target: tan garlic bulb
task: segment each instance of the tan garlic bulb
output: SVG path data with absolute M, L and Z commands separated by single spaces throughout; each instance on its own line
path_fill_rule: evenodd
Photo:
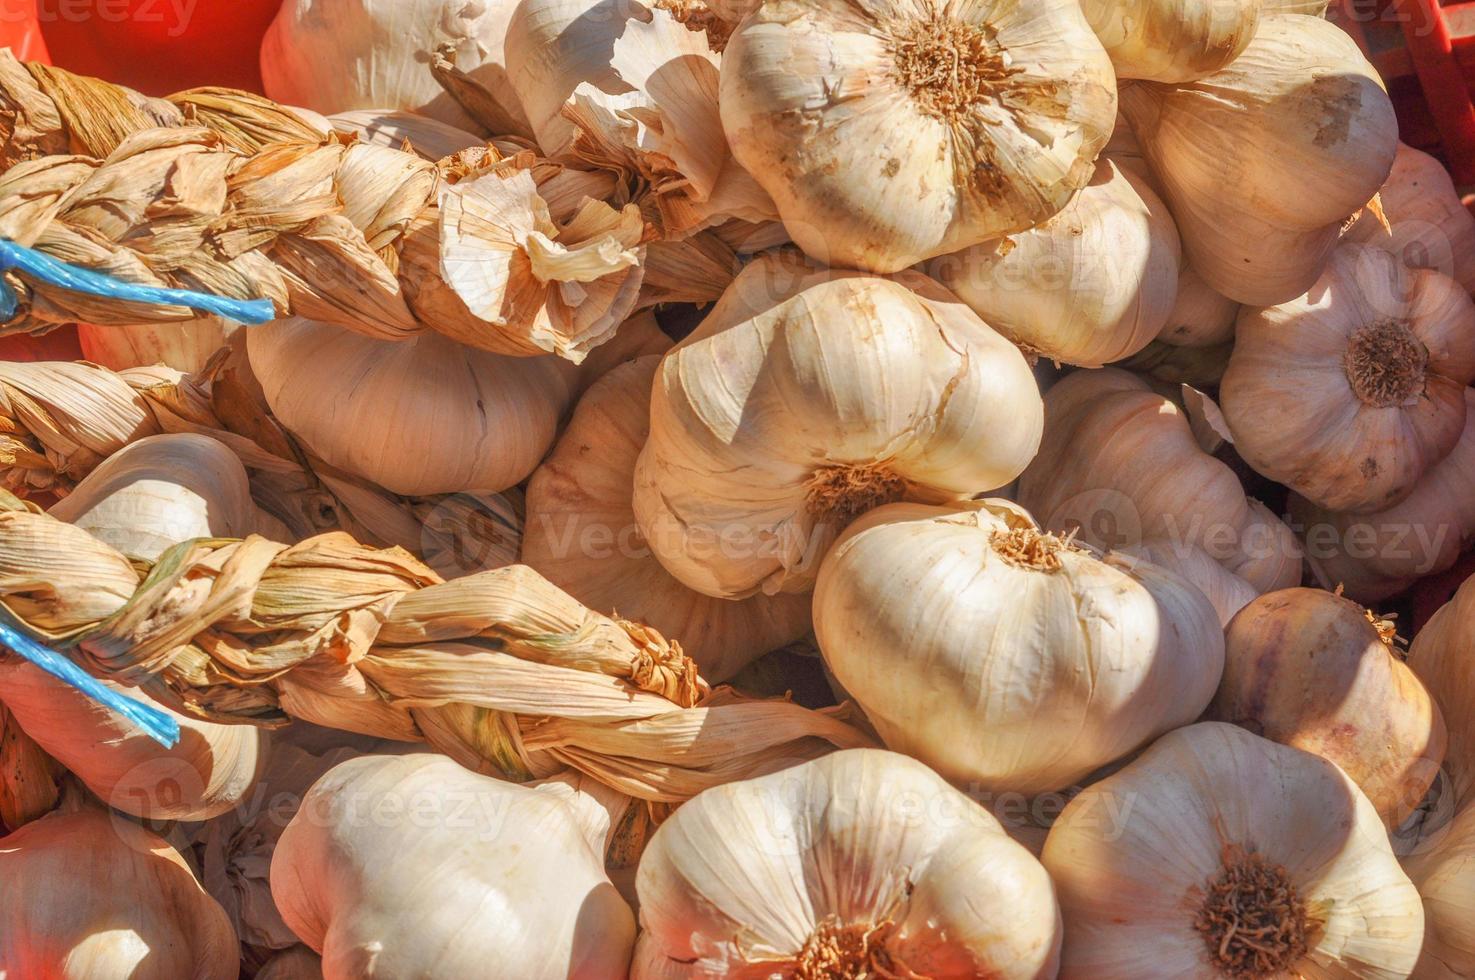
M 1029 231 L 933 259 L 926 266 L 929 273 L 951 289 L 986 322 L 1027 351 L 1060 362 L 1095 367 L 1136 354 L 1163 331 L 1178 291 L 1178 273 L 1181 257 L 1177 232 L 1167 209 L 1144 180 L 1104 159 L 1090 182 L 1059 213 Z
M 1380 511 L 1408 497 L 1423 474 L 1452 451 L 1466 424 L 1465 389 L 1475 377 L 1475 303 L 1456 282 L 1433 270 L 1409 270 L 1393 254 L 1368 246 L 1348 244 L 1338 248 L 1323 275 L 1306 295 L 1271 308 L 1244 310 L 1238 320 L 1234 348 L 1220 388 L 1220 404 L 1240 456 L 1261 474 L 1288 486 L 1320 506 L 1337 511 Z
M 277 521 L 260 511 L 252 500 L 247 475 L 238 457 L 222 443 L 206 436 L 185 433 L 151 436 L 129 444 L 104 461 L 48 511 L 52 516 L 85 529 L 125 555 L 152 560 L 180 541 L 201 537 L 242 537 L 263 532 L 277 540 L 288 541 L 270 533 L 281 529 Z
M 401 343 L 379 340 L 329 325 L 293 318 L 250 329 L 246 337 L 249 355 L 273 414 L 323 460 L 399 494 L 418 495 L 473 490 L 502 491 L 527 477 L 552 444 L 558 422 L 571 400 L 572 366 L 553 356 L 531 358 L 509 357 L 459 345 L 430 330 Z
M 1475 577 L 1465 581 L 1453 598 L 1435 613 L 1414 638 L 1408 657 L 1408 664 L 1439 705 L 1448 727 L 1448 746 L 1444 767 L 1450 779 L 1450 790 L 1457 809 L 1467 809 L 1475 789 L 1475 716 L 1469 708 L 1475 701 L 1475 670 L 1471 669 L 1471 638 L 1475 633 Z
M 1009 838 L 993 815 L 913 759 L 875 749 L 844 750 L 764 777 L 715 787 L 684 805 L 658 829 L 641 861 L 637 879 L 643 932 L 631 976 L 635 980 L 734 977 L 988 977 L 1003 980 L 1043 980 L 1056 974 L 1061 927 L 1051 882 L 1034 856 Z
M 1096 158 L 1112 131 L 1116 110 L 1115 81 L 1110 62 L 1074 0 L 959 5 L 880 3 L 861 8 L 835 0 L 786 0 L 759 5 L 735 30 L 723 55 L 720 115 L 735 157 L 771 195 L 790 235 L 812 257 L 832 265 L 892 273 L 923 259 L 1035 227 L 1061 209 L 1091 179 Z
M 525 118 L 506 80 L 504 45 L 508 22 L 516 3 L 499 0 L 467 4 L 449 0 L 286 0 L 262 39 L 260 61 L 265 93 L 274 99 L 326 113 L 375 108 L 413 109 L 462 128 L 475 128 L 475 123 L 439 85 L 427 65 L 438 52 L 478 82 L 497 101 L 512 122 Z
M 239 949 L 223 910 L 200 888 L 184 859 L 162 839 L 136 825 L 96 808 L 78 812 L 52 814 L 0 839 L 0 976 L 57 980 L 233 980 L 239 975 Z
M 1261 0 L 1082 0 L 1082 10 L 1107 51 L 1119 78 L 1175 83 L 1188 82 L 1207 76 L 1231 64 L 1244 50 L 1256 32 L 1261 12 Z
M 1458 281 L 1468 291 L 1475 290 L 1475 217 L 1463 204 L 1448 171 L 1436 158 L 1399 142 L 1392 170 L 1379 193 L 1382 217 L 1367 208 L 1344 234 L 1343 240 L 1375 245 L 1396 254 L 1409 268 L 1434 269 Z
M 1475 482 L 1475 424 L 1468 423 L 1451 453 L 1426 471 L 1403 501 L 1384 510 L 1364 514 L 1338 513 L 1317 506 L 1294 494 L 1288 503 L 1292 520 L 1304 542 L 1307 557 L 1326 584 L 1343 586 L 1349 596 L 1365 603 L 1392 597 L 1423 577 L 1437 574 L 1453 566 L 1475 533 L 1475 497 L 1468 490 Z M 1468 419 L 1475 419 L 1475 388 L 1463 391 Z
M 1241 611 L 1226 629 L 1224 675 L 1207 717 L 1236 724 L 1265 737 L 1322 756 L 1337 764 L 1363 791 L 1388 826 L 1395 829 L 1418 807 L 1434 782 L 1447 745 L 1443 716 L 1424 686 L 1392 649 L 1392 642 L 1361 605 L 1321 589 L 1295 588 L 1260 596 Z
M 1037 449 L 1042 419 L 1038 387 L 1021 353 L 945 290 L 923 275 L 908 271 L 891 278 L 813 267 L 791 253 L 760 257 L 745 268 L 697 330 L 662 360 L 652 394 L 650 435 L 636 468 L 634 504 L 637 521 L 658 559 L 678 580 L 705 594 L 736 599 L 762 591 L 809 591 L 822 555 L 846 523 L 872 506 L 901 499 L 937 500 L 964 497 L 1005 485 L 1023 469 Z
M 1227 625 L 1237 613 L 1261 594 L 1248 581 L 1231 571 L 1200 547 L 1183 541 L 1155 538 L 1122 549 L 1122 554 L 1141 559 L 1169 572 L 1200 590 L 1214 608 L 1222 625 Z
M 1173 346 L 1193 348 L 1209 348 L 1233 340 L 1240 305 L 1217 292 L 1202 279 L 1190 264 L 1179 271 L 1177 296 L 1158 339 Z
M 1432 840 L 1404 859 L 1403 867 L 1422 898 L 1425 916 L 1425 938 L 1419 961 L 1411 975 L 1422 980 L 1464 980 L 1475 975 L 1475 939 L 1468 925 L 1475 916 L 1475 808 L 1466 807 Z
M 1423 913 L 1418 894 L 1399 866 L 1377 813 L 1356 785 L 1332 763 L 1312 754 L 1266 740 L 1234 726 L 1209 721 L 1168 733 L 1122 770 L 1086 788 L 1068 804 L 1048 835 L 1042 858 L 1058 889 L 1066 930 L 1060 977 L 1099 980 L 1140 980 L 1146 976 L 1187 980 L 1235 980 L 1252 977 L 1351 977 L 1386 980 L 1409 977 L 1423 939 Z
M 634 915 L 606 876 L 602 862 L 603 842 L 593 840 L 568 797 L 479 775 L 440 755 L 417 754 L 394 757 L 364 757 L 341 763 L 316 782 L 277 844 L 271 867 L 272 894 L 286 923 L 321 957 L 326 980 L 483 975 L 493 963 L 498 974 L 530 980 L 549 978 L 620 978 L 626 975 L 635 933 Z M 398 814 L 398 818 L 368 819 L 368 814 Z
M 1151 390 L 1147 382 L 1126 372 L 1110 368 L 1072 373 L 1055 384 L 1046 396 L 1046 431 L 1039 454 L 1020 479 L 1016 499 L 1050 530 L 1078 532 L 1080 540 L 1104 549 L 1125 549 L 1154 538 L 1197 546 L 1262 592 L 1301 584 L 1302 551 L 1290 529 L 1257 501 L 1247 498 L 1235 472 L 1200 447 L 1181 406 Z
M 230 338 L 240 327 L 216 317 L 203 317 L 182 323 L 143 324 L 123 326 L 98 326 L 84 323 L 78 324 L 78 336 L 85 359 L 117 371 L 157 364 L 162 364 L 186 373 L 198 372 L 204 368 L 211 355 L 228 343 Z
M 1264 15 L 1253 40 L 1240 56 L 1219 72 L 1183 85 L 1137 84 L 1123 88 L 1121 103 L 1174 215 L 1187 257 L 1210 287 L 1238 302 L 1262 307 L 1288 301 L 1312 287 L 1336 244 L 1343 222 L 1373 198 L 1389 173 L 1396 150 L 1397 128 L 1392 107 L 1377 73 L 1347 34 L 1324 20 L 1297 14 Z
M 1097 554 L 1040 531 L 1026 512 L 1004 500 L 984 500 L 947 507 L 900 504 L 877 509 L 854 523 L 824 561 L 815 594 L 814 627 L 827 667 L 860 706 L 888 747 L 920 759 L 952 781 L 989 790 L 1032 794 L 1060 790 L 1167 731 L 1195 720 L 1212 697 L 1222 668 L 1223 640 L 1218 616 L 1200 590 L 1156 566 L 1123 556 Z
M 737 601 L 710 597 L 692 590 L 670 575 L 654 556 L 635 519 L 632 501 L 636 462 L 649 434 L 650 393 L 660 357 L 648 356 L 616 368 L 592 386 L 579 403 L 557 445 L 529 482 L 521 561 L 594 610 L 643 622 L 680 641 L 684 652 L 696 661 L 703 677 L 712 682 L 726 681 L 755 658 L 805 636 L 810 630 L 809 595 L 757 595 Z

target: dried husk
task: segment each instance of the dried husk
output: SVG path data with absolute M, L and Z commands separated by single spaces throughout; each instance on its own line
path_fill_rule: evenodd
M 1063 363 L 1095 367 L 1136 354 L 1164 330 L 1177 293 L 1181 257 L 1177 232 L 1164 204 L 1142 179 L 1104 159 L 1090 182 L 1056 215 L 1034 228 L 1014 236 L 938 257 L 927 263 L 927 272 L 952 290 L 988 324 L 1027 351 Z
M 639 869 L 638 884 L 643 931 L 632 972 L 634 980 L 747 976 L 840 977 L 982 977 L 1035 980 L 1056 975 L 1061 928 L 1052 885 L 1033 855 L 1011 840 L 990 813 L 915 760 L 875 749 L 841 752 L 775 774 L 714 789 L 682 807 L 657 831 Z M 927 819 L 914 819 L 901 799 L 921 807 Z
M 1227 625 L 1233 616 L 1261 594 L 1248 581 L 1231 571 L 1202 548 L 1185 542 L 1159 538 L 1146 540 L 1139 544 L 1122 549 L 1120 553 L 1141 559 L 1171 573 L 1200 590 L 1214 608 L 1222 625 Z
M 1259 0 L 1083 0 L 1081 8 L 1110 57 L 1119 79 L 1149 79 L 1167 83 L 1190 82 L 1218 71 L 1234 61 L 1249 44 L 1258 26 L 1262 7 Z
M 1248 498 L 1232 469 L 1200 448 L 1183 409 L 1128 372 L 1109 369 L 1075 372 L 1055 384 L 1046 396 L 1046 426 L 1039 454 L 1020 479 L 1016 499 L 1050 531 L 1078 530 L 1079 540 L 1107 550 L 1128 548 L 1158 537 L 1200 547 L 1262 593 L 1301 584 L 1302 550 L 1289 528 L 1260 503 Z
M 1450 781 L 1446 791 L 1452 798 L 1456 811 L 1468 810 L 1475 784 L 1475 719 L 1469 709 L 1475 690 L 1475 672 L 1470 669 L 1470 639 L 1475 625 L 1475 584 L 1474 578 L 1465 582 L 1452 599 L 1438 610 L 1413 640 L 1408 657 L 1408 665 L 1423 683 L 1441 710 L 1448 729 L 1448 749 L 1443 764 Z
M 1405 859 L 1402 865 L 1423 899 L 1425 918 L 1425 936 L 1420 958 L 1411 975 L 1422 980 L 1463 980 L 1475 974 L 1475 942 L 1471 938 L 1468 924 L 1475 913 L 1475 808 L 1467 807 L 1459 813 L 1436 840 Z
M 1142 561 L 1094 553 L 1040 531 L 1026 512 L 1005 500 L 983 500 L 946 507 L 900 504 L 879 508 L 852 524 L 822 565 L 814 603 L 815 632 L 827 666 L 891 749 L 913 755 L 956 784 L 1029 795 L 1064 789 L 1164 732 L 1193 721 L 1212 699 L 1222 666 L 1222 634 L 1217 614 L 1200 591 L 1172 574 Z
M 1410 976 L 1424 935 L 1420 897 L 1399 867 L 1377 813 L 1354 783 L 1329 761 L 1224 724 L 1207 722 L 1171 732 L 1121 771 L 1085 789 L 1068 804 L 1047 837 L 1042 860 L 1057 886 L 1066 928 L 1061 976 L 1113 980 L 1158 976 L 1203 980 L 1279 976 L 1355 977 L 1384 980 Z
M 1458 281 L 1467 292 L 1475 289 L 1475 218 L 1463 204 L 1448 171 L 1437 159 L 1400 142 L 1391 172 L 1379 193 L 1382 218 L 1366 209 L 1344 233 L 1343 240 L 1377 246 L 1395 254 L 1410 268 L 1433 269 Z
M 1172 346 L 1197 349 L 1214 347 L 1234 340 L 1236 322 L 1240 309 L 1239 304 L 1217 292 L 1202 279 L 1191 265 L 1185 265 L 1179 272 L 1177 298 L 1157 339 Z
M 49 815 L 0 840 L 0 973 L 16 977 L 46 977 L 61 980 L 174 980 L 188 976 L 200 980 L 233 980 L 238 974 L 236 941 L 224 912 L 198 885 L 184 860 L 164 840 L 126 820 L 92 808 L 78 812 Z
M 1359 786 L 1390 829 L 1400 826 L 1421 803 L 1436 779 L 1447 742 L 1444 719 L 1426 688 L 1403 662 L 1362 606 L 1329 592 L 1298 587 L 1261 596 L 1247 606 L 1226 629 L 1225 673 L 1207 717 L 1236 724 L 1264 737 L 1322 756 L 1335 763 Z
M 1264 15 L 1252 42 L 1228 67 L 1199 81 L 1177 86 L 1140 83 L 1122 87 L 1122 105 L 1176 221 L 1187 257 L 1207 284 L 1232 300 L 1261 307 L 1285 302 L 1306 291 L 1320 275 L 1338 240 L 1342 223 L 1372 199 L 1388 175 L 1397 147 L 1397 124 L 1381 79 L 1348 35 L 1327 22 L 1303 14 Z
M 466 765 L 523 780 L 572 767 L 639 799 L 680 803 L 705 787 L 761 771 L 771 757 L 806 758 L 869 741 L 834 712 L 813 712 L 783 701 L 754 701 L 708 687 L 678 647 L 647 627 L 593 613 L 522 565 L 445 581 L 403 550 L 366 548 L 342 533 L 321 535 L 291 547 L 257 538 L 187 542 L 168 552 L 152 567 L 135 565 L 86 533 L 1 497 L 0 603 L 23 627 L 44 638 L 66 637 L 73 656 L 95 673 L 127 682 L 180 711 L 210 720 L 276 724 L 287 714 L 322 725 L 408 741 L 424 740 Z
M 322 957 L 325 977 L 473 976 L 494 962 L 506 975 L 535 980 L 569 977 L 624 978 L 635 937 L 635 917 L 603 871 L 603 835 L 588 832 L 575 807 L 599 804 L 478 776 L 439 756 L 419 754 L 393 758 L 362 758 L 341 763 L 316 783 L 279 840 L 271 865 L 272 893 L 288 926 Z M 434 886 L 439 903 L 457 915 L 421 916 L 426 868 L 438 869 Z M 402 819 L 365 820 L 363 814 L 398 812 Z
M 406 110 L 372 108 L 335 112 L 329 119 L 335 129 L 355 134 L 365 143 L 397 149 L 406 147 L 426 160 L 434 162 L 463 151 L 485 147 L 490 144 L 509 156 L 529 147 L 513 139 L 491 139 L 457 127 L 429 116 Z
M 78 325 L 78 335 L 82 350 L 87 360 L 117 371 L 160 364 L 188 373 L 202 371 L 214 353 L 226 345 L 239 327 L 216 317 L 204 317 L 187 323 L 126 325 L 102 327 L 84 323 Z
M 49 756 L 21 727 L 4 703 L 0 703 L 0 832 L 9 833 L 43 816 L 55 808 L 61 800 L 61 788 L 64 775 L 63 767 Z
M 636 462 L 649 434 L 650 392 L 660 358 L 650 355 L 615 369 L 594 385 L 581 400 L 560 440 L 528 484 L 528 516 L 521 560 L 592 609 L 647 622 L 666 635 L 690 638 L 683 647 L 709 681 L 727 681 L 751 660 L 807 635 L 810 626 L 808 595 L 753 596 L 736 602 L 696 593 L 669 574 L 652 553 L 637 524 L 632 501 Z
M 1426 472 L 1452 451 L 1466 425 L 1465 389 L 1475 377 L 1475 303 L 1458 283 L 1433 270 L 1409 270 L 1395 256 L 1376 248 L 1349 243 L 1337 249 L 1323 275 L 1306 295 L 1272 308 L 1242 310 L 1236 329 L 1235 346 L 1220 387 L 1220 403 L 1240 456 L 1256 470 L 1327 509 L 1345 512 L 1377 512 L 1406 499 Z
M 1343 586 L 1348 596 L 1369 604 L 1395 595 L 1423 577 L 1437 574 L 1453 566 L 1475 533 L 1475 498 L 1468 492 L 1475 478 L 1475 426 L 1468 425 L 1450 454 L 1426 471 L 1408 496 L 1400 503 L 1379 512 L 1360 514 L 1338 513 L 1321 508 L 1298 496 L 1290 497 L 1289 510 L 1311 565 L 1326 587 Z M 1475 390 L 1464 390 L 1466 413 L 1475 413 Z
M 505 490 L 526 478 L 552 445 L 558 422 L 572 401 L 571 372 L 558 358 L 511 358 L 460 345 L 432 332 L 401 343 L 377 340 L 314 321 L 290 319 L 252 329 L 246 339 L 251 361 L 274 417 L 328 464 L 359 476 L 394 493 L 410 495 Z
M 650 436 L 637 464 L 634 502 L 636 519 L 659 561 L 682 583 L 707 595 L 737 599 L 760 592 L 808 592 L 824 553 L 848 521 L 876 504 L 899 499 L 952 500 L 1002 486 L 1015 477 L 1037 450 L 1040 428 L 1038 388 L 1021 353 L 933 280 L 911 271 L 889 278 L 813 267 L 792 253 L 763 256 L 749 264 L 698 329 L 663 359 L 652 393 Z
M 860 7 L 832 0 L 788 0 L 758 6 L 735 30 L 725 50 L 721 86 L 722 123 L 735 157 L 770 194 L 793 240 L 817 261 L 889 274 L 927 258 L 1026 230 L 1056 214 L 1092 176 L 1095 159 L 1111 133 L 1116 111 L 1115 81 L 1108 58 L 1073 0 L 1041 0 L 1028 4 L 877 3 Z
M 438 54 L 444 56 L 494 96 L 507 121 L 527 125 L 518 100 L 508 84 L 503 47 L 508 21 L 517 3 L 506 0 L 470 4 L 447 0 L 293 0 L 283 5 L 262 39 L 260 59 L 264 89 L 271 98 L 331 114 L 356 109 L 384 108 L 413 110 L 466 130 L 478 124 L 436 81 L 426 64 Z

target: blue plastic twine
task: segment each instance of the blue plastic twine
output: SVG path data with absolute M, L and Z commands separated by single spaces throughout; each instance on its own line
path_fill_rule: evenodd
M 12 650 L 42 669 L 79 690 L 86 695 L 127 718 L 164 747 L 171 748 L 179 741 L 180 732 L 177 720 L 158 709 L 122 695 L 98 681 L 65 656 L 43 645 L 7 624 L 0 622 L 0 643 Z
M 102 273 L 62 262 L 50 256 L 7 239 L 0 238 L 0 271 L 15 270 L 41 282 L 76 292 L 128 302 L 185 307 L 217 315 L 242 324 L 253 325 L 269 322 L 275 318 L 274 304 L 268 299 L 238 300 L 187 290 L 153 287 L 124 282 Z M 0 278 L 0 320 L 7 320 L 15 315 L 19 299 L 10 284 Z

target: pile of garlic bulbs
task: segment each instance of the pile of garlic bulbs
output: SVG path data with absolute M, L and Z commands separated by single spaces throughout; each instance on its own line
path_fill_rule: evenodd
M 1315 0 L 285 0 L 260 51 L 266 96 L 210 89 L 157 98 L 0 54 L 0 233 L 50 256 L 138 283 L 270 301 L 275 321 L 247 327 L 165 302 L 97 297 L 12 269 L 16 333 L 80 320 L 85 363 L 0 364 L 0 617 L 178 723 L 181 740 L 166 748 L 6 647 L 0 656 L 0 977 L 647 978 L 1233 980 L 1475 977 L 1475 583 L 1423 625 L 1406 590 L 1454 565 L 1475 535 L 1475 221 L 1437 161 L 1403 143 L 1378 71 Z

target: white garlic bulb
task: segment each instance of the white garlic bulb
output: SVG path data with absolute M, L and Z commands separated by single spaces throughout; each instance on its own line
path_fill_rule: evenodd
M 754 9 L 735 30 L 722 57 L 721 120 L 735 157 L 771 195 L 793 240 L 821 263 L 894 273 L 923 259 L 1032 228 L 1059 211 L 1092 176 L 1095 159 L 1112 131 L 1116 112 L 1115 81 L 1108 58 L 1074 0 L 961 5 L 884 2 L 859 7 L 837 0 L 773 0 Z
M 948 507 L 902 504 L 879 508 L 854 523 L 822 565 L 814 603 L 815 630 L 826 664 L 844 690 L 858 702 L 888 747 L 919 758 L 950 780 L 991 790 L 1034 794 L 1062 789 L 1166 731 L 1193 721 L 1212 699 L 1223 667 L 1223 637 L 1217 613 L 1198 589 L 1156 566 L 1123 556 L 1098 556 L 1039 530 L 1026 512 L 1005 500 L 984 500 Z
M 474 490 L 502 491 L 526 478 L 553 443 L 557 424 L 571 400 L 572 366 L 556 357 L 512 358 L 457 344 L 430 330 L 401 343 L 379 340 L 329 325 L 293 318 L 250 329 L 247 334 L 248 355 L 273 414 L 323 460 L 399 494 L 417 495 Z
M 1240 456 L 1261 474 L 1286 485 L 1318 505 L 1336 511 L 1366 512 L 1384 509 L 1406 498 L 1426 471 L 1450 453 L 1467 424 L 1464 390 L 1475 377 L 1475 304 L 1457 283 L 1434 270 L 1410 270 L 1389 252 L 1355 243 L 1338 248 L 1325 272 L 1306 295 L 1271 308 L 1241 311 L 1234 348 L 1221 384 L 1220 403 Z
M 1447 169 L 1435 158 L 1400 142 L 1390 175 L 1378 194 L 1385 225 L 1371 209 L 1365 210 L 1344 234 L 1343 239 L 1377 246 L 1393 252 L 1409 267 L 1437 270 L 1459 282 L 1467 292 L 1475 289 L 1475 216 L 1464 206 Z
M 1177 224 L 1188 259 L 1211 288 L 1240 303 L 1263 306 L 1284 302 L 1306 291 L 1318 277 L 1338 239 L 1342 223 L 1375 195 L 1389 173 L 1396 150 L 1396 118 L 1380 78 L 1349 36 L 1331 23 L 1302 14 L 1264 15 L 1252 42 L 1229 66 L 1198 81 L 1176 86 L 1144 83 L 1123 87 L 1122 104 Z
M 238 948 L 228 920 L 218 905 L 200 888 L 184 859 L 160 837 L 99 808 L 51 814 L 0 840 L 0 977 L 64 980 L 234 980 L 239 974 Z
M 1214 608 L 1222 625 L 1227 625 L 1236 614 L 1259 595 L 1259 591 L 1247 581 L 1227 568 L 1199 546 L 1183 541 L 1155 538 L 1122 549 L 1122 554 L 1139 558 L 1171 573 L 1200 590 Z
M 528 980 L 576 977 L 593 979 L 625 977 L 634 939 L 634 916 L 604 873 L 602 841 L 592 840 L 568 796 L 476 775 L 443 756 L 418 754 L 395 757 L 364 757 L 341 763 L 316 782 L 279 840 L 272 861 L 271 892 L 286 923 L 321 957 L 327 979 L 484 975 L 492 964 L 500 975 Z
M 1068 804 L 1047 837 L 1042 859 L 1058 887 L 1066 928 L 1061 978 L 1221 980 L 1226 977 L 1353 977 L 1384 980 L 1407 977 L 1418 957 L 1423 934 L 1423 915 L 1418 894 L 1400 869 L 1376 811 L 1348 777 L 1328 761 L 1222 723 L 1202 723 L 1168 733 L 1127 767 L 1084 790 Z
M 632 980 L 738 977 L 988 977 L 1003 980 L 1044 980 L 1055 975 L 1061 929 L 1051 882 L 1032 854 L 1009 838 L 993 815 L 913 759 L 880 750 L 845 750 L 773 774 L 709 789 L 678 809 L 656 832 L 641 862 L 637 879 L 643 929 Z
M 1425 912 L 1425 938 L 1419 961 L 1411 975 L 1422 980 L 1462 980 L 1475 975 L 1475 943 L 1469 925 L 1475 915 L 1475 808 L 1465 807 L 1432 839 L 1404 860 L 1403 867 L 1422 898 Z
M 1191 82 L 1224 68 L 1243 52 L 1256 32 L 1261 12 L 1261 0 L 1082 0 L 1082 10 L 1110 56 L 1118 76 L 1123 79 L 1145 79 L 1169 83 Z
M 709 682 L 725 681 L 753 659 L 805 636 L 810 628 L 808 595 L 757 595 L 737 601 L 715 598 L 694 591 L 671 576 L 653 555 L 635 519 L 632 501 L 635 465 L 649 433 L 650 392 L 660 357 L 648 356 L 616 368 L 592 386 L 579 403 L 559 442 L 529 482 L 521 560 L 588 607 L 650 625 L 678 641 Z
M 698 329 L 663 359 L 652 394 L 651 433 L 636 468 L 634 507 L 642 531 L 662 565 L 687 586 L 714 597 L 739 598 L 759 592 L 808 591 L 828 545 L 852 518 L 878 504 L 900 499 L 953 500 L 1008 484 L 1034 455 L 1041 430 L 1041 406 L 1037 385 L 1021 353 L 935 282 L 912 271 L 889 278 L 812 267 L 791 253 L 760 257 L 744 269 Z
M 951 289 L 986 322 L 1027 351 L 1064 363 L 1095 367 L 1136 354 L 1163 331 L 1177 295 L 1181 255 L 1177 231 L 1166 208 L 1144 180 L 1104 159 L 1090 182 L 1060 212 L 1035 228 L 997 242 L 976 246 L 930 260 L 926 271 Z
M 1164 343 L 1180 347 L 1198 348 L 1213 347 L 1233 340 L 1236 321 L 1240 308 L 1239 304 L 1217 292 L 1202 279 L 1191 265 L 1185 265 L 1179 272 L 1177 297 L 1158 338 Z
M 229 342 L 230 338 L 240 327 L 215 317 L 204 317 L 186 322 L 113 326 L 98 326 L 84 323 L 78 324 L 78 339 L 86 359 L 116 371 L 157 364 L 162 364 L 186 373 L 198 372 L 203 369 L 210 356 Z

